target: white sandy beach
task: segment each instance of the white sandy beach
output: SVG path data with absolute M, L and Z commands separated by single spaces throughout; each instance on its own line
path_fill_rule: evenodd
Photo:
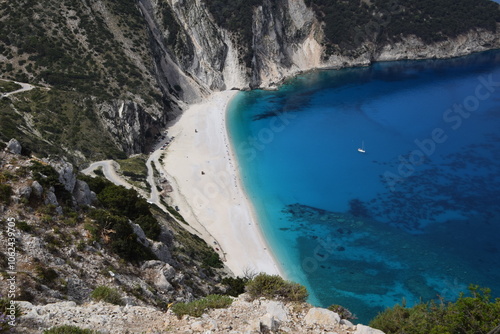
M 181 214 L 202 237 L 221 253 L 226 265 L 237 275 L 242 275 L 247 270 L 272 274 L 280 274 L 279 267 L 262 236 L 251 204 L 248 200 L 242 187 L 235 159 L 229 142 L 225 124 L 226 108 L 229 101 L 238 92 L 234 91 L 224 91 L 212 95 L 206 102 L 190 106 L 168 130 L 168 135 L 176 137 L 167 148 L 163 164 L 164 171 L 174 190 L 171 194 L 171 205 L 179 207 Z

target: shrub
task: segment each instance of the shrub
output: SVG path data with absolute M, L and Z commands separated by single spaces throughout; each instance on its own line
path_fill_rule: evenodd
M 490 289 L 482 288 L 472 284 L 469 288 L 472 297 L 465 297 L 463 292 L 455 303 L 451 302 L 447 303 L 442 302 L 438 303 L 432 301 L 425 303 L 420 303 L 410 308 L 400 305 L 388 309 L 378 315 L 370 322 L 370 326 L 381 330 L 388 334 L 401 334 L 405 333 L 420 334 L 438 334 L 442 333 L 465 334 L 488 333 L 496 327 L 500 325 L 500 297 L 494 301 L 490 301 Z
M 10 204 L 10 199 L 12 194 L 12 190 L 11 186 L 4 184 L 0 184 L 0 203 Z
M 43 331 L 43 334 L 98 334 L 101 332 L 91 330 L 89 329 L 82 329 L 78 327 L 74 326 L 66 325 L 62 325 L 64 326 L 60 326 L 54 327 L 48 330 Z
M 226 294 L 231 296 L 236 297 L 245 292 L 245 286 L 248 281 L 249 280 L 244 278 L 238 277 L 235 278 L 231 277 L 227 277 L 223 279 L 221 283 L 227 286 Z
M 276 298 L 285 300 L 286 301 L 294 301 L 303 302 L 307 299 L 308 295 L 307 289 L 303 286 L 297 283 L 286 281 L 278 275 L 270 275 L 263 273 L 258 275 L 247 284 L 246 289 L 250 296 L 254 299 L 261 297 L 272 299 Z
M 91 294 L 91 298 L 97 301 L 102 301 L 113 304 L 118 305 L 124 305 L 124 304 L 121 297 L 119 292 L 116 289 L 105 286 L 98 286 Z
M 224 308 L 228 307 L 232 304 L 233 300 L 231 297 L 219 295 L 209 295 L 207 297 L 187 303 L 178 303 L 172 306 L 172 311 L 180 318 L 184 315 L 188 315 L 196 317 L 200 317 L 205 312 L 209 309 Z

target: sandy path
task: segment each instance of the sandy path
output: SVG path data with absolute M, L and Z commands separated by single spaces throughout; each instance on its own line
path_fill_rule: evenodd
M 167 154 L 163 162 L 163 170 L 174 189 L 170 197 L 171 205 L 179 207 L 181 213 L 190 224 L 201 225 L 216 239 L 212 247 L 222 249 L 226 256 L 226 265 L 237 275 L 243 275 L 245 271 L 264 272 L 272 274 L 280 274 L 279 268 L 268 248 L 254 217 L 251 205 L 246 198 L 241 186 L 233 155 L 228 140 L 225 124 L 226 107 L 231 98 L 235 95 L 236 91 L 226 91 L 214 94 L 204 103 L 193 105 L 168 129 L 169 135 L 176 137 L 166 150 Z

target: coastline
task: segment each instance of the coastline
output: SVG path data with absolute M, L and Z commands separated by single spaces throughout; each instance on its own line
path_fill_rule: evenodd
M 242 276 L 246 273 L 257 273 L 262 272 L 284 276 L 283 272 L 267 243 L 258 224 L 258 220 L 252 204 L 247 197 L 239 173 L 236 157 L 229 139 L 226 124 L 226 116 L 228 104 L 238 91 L 223 91 L 214 93 L 203 102 L 189 106 L 168 130 L 169 137 L 175 137 L 167 148 L 162 165 L 164 171 L 173 188 L 169 201 L 172 206 L 178 206 L 180 213 L 186 220 L 206 241 L 216 239 L 211 246 L 218 251 L 226 266 L 237 276 Z

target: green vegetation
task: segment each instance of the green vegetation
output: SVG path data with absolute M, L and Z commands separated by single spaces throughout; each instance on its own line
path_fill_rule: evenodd
M 64 147 L 81 152 L 84 156 L 96 160 L 111 158 L 125 158 L 124 152 L 112 140 L 110 135 L 102 125 L 97 116 L 98 110 L 97 101 L 90 99 L 85 95 L 74 92 L 68 92 L 55 89 L 48 90 L 35 89 L 18 95 L 14 98 L 0 100 L 0 140 L 6 142 L 12 138 L 18 139 L 21 143 L 25 154 L 34 153 L 45 156 L 50 154 L 68 157 L 77 163 L 82 162 L 82 158 L 77 154 L 68 153 Z
M 33 82 L 44 82 L 62 90 L 74 90 L 78 92 L 103 98 L 119 96 L 122 89 L 149 97 L 145 75 L 128 55 L 131 51 L 143 64 L 148 64 L 151 60 L 147 51 L 147 33 L 144 20 L 134 0 L 118 1 L 105 0 L 103 4 L 109 10 L 109 17 L 79 1 L 66 0 L 61 3 L 54 1 L 39 2 L 28 0 L 21 0 L 15 4 L 4 2 L 0 5 L 2 16 L 0 23 L 0 51 L 9 59 L 16 57 L 23 59 L 15 63 L 9 60 L 0 63 L 3 75 L 8 78 L 24 81 L 31 77 Z M 132 45 L 128 52 L 115 52 L 123 49 L 123 40 Z M 87 43 L 80 43 L 82 34 Z M 122 34 L 115 34 L 118 28 Z
M 370 41 L 378 43 L 397 41 L 409 35 L 415 35 L 428 43 L 444 40 L 451 37 L 455 37 L 476 28 L 481 28 L 492 31 L 496 31 L 496 23 L 500 21 L 500 9 L 497 3 L 487 0 L 423 0 L 419 1 L 407 0 L 374 0 L 369 2 L 360 0 L 306 0 L 306 4 L 314 9 L 319 18 L 325 23 L 325 33 L 326 43 L 330 51 L 347 49 L 355 48 L 365 41 Z M 334 46 L 341 46 L 339 49 Z
M 11 333 L 13 328 L 13 327 L 9 325 L 9 321 L 12 320 L 6 316 L 8 316 L 12 315 L 17 319 L 22 313 L 22 311 L 19 306 L 16 305 L 14 310 L 14 314 L 11 313 L 11 308 L 10 310 L 12 304 L 10 299 L 6 298 L 1 298 L 0 301 L 0 333 Z
M 200 317 L 205 312 L 210 309 L 225 308 L 229 307 L 232 304 L 233 300 L 231 297 L 219 295 L 209 295 L 207 297 L 187 303 L 178 303 L 173 305 L 171 309 L 180 319 L 184 315 L 189 315 L 195 317 Z
M 156 257 L 151 250 L 139 242 L 129 221 L 136 223 L 142 228 L 147 237 L 157 241 L 161 232 L 161 226 L 150 211 L 148 202 L 143 198 L 133 189 L 127 189 L 121 186 L 117 186 L 102 177 L 93 178 L 85 175 L 79 175 L 80 179 L 88 183 L 90 189 L 96 193 L 101 207 L 102 208 L 90 210 L 89 215 L 94 221 L 85 223 L 85 229 L 90 232 L 94 241 L 102 241 L 107 248 L 127 261 L 136 262 L 155 259 Z
M 124 305 L 124 303 L 119 292 L 116 289 L 105 286 L 98 286 L 97 288 L 93 290 L 91 294 L 91 298 L 97 301 L 102 301 L 113 304 L 118 305 Z
M 149 185 L 147 182 L 147 175 L 148 173 L 146 164 L 147 156 L 143 155 L 136 155 L 134 157 L 117 161 L 120 167 L 120 171 L 122 172 L 124 176 L 129 178 L 131 183 L 136 186 L 142 188 L 149 191 Z
M 48 330 L 44 330 L 42 334 L 99 334 L 100 332 L 87 329 L 82 329 L 78 327 L 74 326 L 66 325 L 62 325 L 64 326 L 57 326 L 52 328 Z
M 161 231 L 161 226 L 151 213 L 149 205 L 146 200 L 139 195 L 135 189 L 127 189 L 122 186 L 118 186 L 101 177 L 94 178 L 81 175 L 79 178 L 88 183 L 90 189 L 96 193 L 99 201 L 103 208 L 107 209 L 112 215 L 119 217 L 125 217 L 137 224 L 143 229 L 147 237 L 157 241 Z
M 13 193 L 12 190 L 11 186 L 6 184 L 0 184 L 0 203 L 9 204 L 10 204 L 10 200 Z
M 255 277 L 247 284 L 246 289 L 250 296 L 254 299 L 262 297 L 270 299 L 281 299 L 287 301 L 303 302 L 307 299 L 308 295 L 307 289 L 303 286 L 297 283 L 286 281 L 278 275 L 270 275 L 262 273 Z
M 33 179 L 40 183 L 44 188 L 54 187 L 54 192 L 57 197 L 60 204 L 71 205 L 71 194 L 66 190 L 64 186 L 59 180 L 59 175 L 55 169 L 49 165 L 41 163 L 37 161 L 32 161 L 32 166 L 31 164 L 30 169 L 33 175 Z
M 14 82 L 2 80 L 0 80 L 0 93 L 5 93 L 14 91 L 22 88 L 22 86 Z
M 248 279 L 239 277 L 234 278 L 232 277 L 226 277 L 222 279 L 221 283 L 228 287 L 225 293 L 226 294 L 235 297 L 236 297 L 245 292 L 245 287 L 248 281 Z
M 425 303 L 421 303 L 409 308 L 404 305 L 397 305 L 382 312 L 370 322 L 370 326 L 381 330 L 388 334 L 401 334 L 405 333 L 418 334 L 473 334 L 488 333 L 498 326 L 500 326 L 500 297 L 491 302 L 490 290 L 486 288 L 480 288 L 475 285 L 471 285 L 469 289 L 471 296 L 467 297 L 462 293 L 456 302 L 443 303 L 443 302 L 437 303 L 433 301 Z
M 111 251 L 128 261 L 133 262 L 138 262 L 156 259 L 156 257 L 151 250 L 143 245 L 137 240 L 137 236 L 134 232 L 126 217 L 111 214 L 108 210 L 96 209 L 89 213 L 89 216 L 94 219 L 94 223 L 90 223 L 85 227 L 92 235 L 93 240 L 100 241 Z

